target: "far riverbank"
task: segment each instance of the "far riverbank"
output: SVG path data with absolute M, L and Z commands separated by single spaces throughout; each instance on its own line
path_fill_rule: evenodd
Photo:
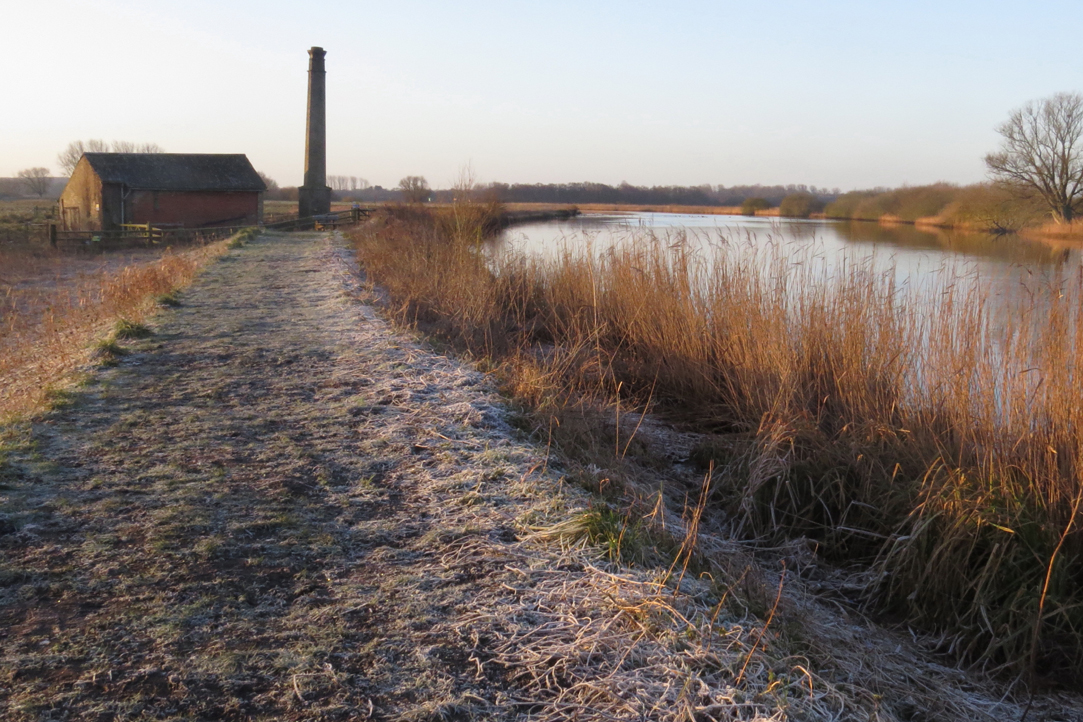
M 555 204 L 513 203 L 505 205 L 509 213 L 552 212 L 575 209 L 583 213 L 654 213 L 743 216 L 740 206 L 703 206 L 612 204 Z M 996 231 L 977 223 L 957 221 L 938 216 L 921 217 L 913 220 L 904 219 L 892 214 L 885 214 L 872 218 L 863 217 L 829 218 L 823 213 L 810 214 L 809 219 L 874 222 L 886 226 L 907 225 L 919 228 L 948 230 L 972 233 L 988 233 Z M 1083 241 L 1083 222 L 1061 224 L 1051 223 L 1024 226 L 1015 231 L 1017 235 L 1031 240 L 1044 241 Z M 780 217 L 778 207 L 755 212 L 755 217 Z M 532 222 L 536 219 L 522 222 Z

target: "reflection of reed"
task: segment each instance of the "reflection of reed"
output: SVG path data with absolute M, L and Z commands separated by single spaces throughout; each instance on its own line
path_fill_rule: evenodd
M 845 221 L 834 224 L 840 237 L 853 244 L 867 243 L 902 248 L 940 251 L 946 254 L 954 254 L 1017 263 L 1050 264 L 1061 263 L 1062 256 L 1051 252 L 1050 244 L 1034 241 L 1016 236 L 1001 236 L 928 226 L 901 225 L 887 226 L 877 223 L 862 221 Z
M 1063 264 L 1071 256 L 1063 252 L 1081 250 L 1079 243 L 1048 238 L 1036 240 L 1017 236 L 1002 236 L 943 228 L 902 224 L 889 226 L 867 221 L 797 221 L 773 218 L 759 218 L 627 213 L 606 215 L 587 214 L 569 223 L 534 224 L 510 230 L 501 240 L 521 249 L 543 254 L 554 248 L 561 239 L 589 233 L 600 248 L 622 240 L 631 228 L 650 228 L 658 236 L 680 231 L 713 241 L 745 237 L 751 232 L 760 238 L 784 236 L 790 241 L 806 241 L 820 243 L 828 253 L 837 248 L 856 247 L 870 254 L 888 255 L 895 251 L 933 252 L 947 259 L 962 257 L 999 263 L 1051 266 Z M 934 266 L 942 259 L 929 258 Z

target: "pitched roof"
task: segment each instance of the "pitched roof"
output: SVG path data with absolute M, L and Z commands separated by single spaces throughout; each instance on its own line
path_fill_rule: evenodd
M 266 186 L 244 154 L 185 154 L 163 153 L 85 153 L 84 156 L 103 183 L 119 183 L 134 189 L 176 191 L 210 190 L 227 191 L 264 191 Z

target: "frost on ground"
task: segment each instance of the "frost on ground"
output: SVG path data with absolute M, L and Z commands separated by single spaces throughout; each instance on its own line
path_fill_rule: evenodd
M 147 719 L 680 720 L 1000 718 L 1022 709 L 972 692 L 949 671 L 915 699 L 869 686 L 875 675 L 846 678 L 846 664 L 825 677 L 771 628 L 717 586 L 691 579 L 679 594 L 662 582 L 665 570 L 631 570 L 607 564 L 579 523 L 591 501 L 583 492 L 565 487 L 541 450 L 516 434 L 485 376 L 394 331 L 368 306 L 348 253 L 327 234 L 268 234 L 214 264 L 182 297 L 182 306 L 159 315 L 154 337 L 134 344 L 116 368 L 93 370 L 89 381 L 32 426 L 6 429 L 0 459 L 0 718 L 7 720 Z

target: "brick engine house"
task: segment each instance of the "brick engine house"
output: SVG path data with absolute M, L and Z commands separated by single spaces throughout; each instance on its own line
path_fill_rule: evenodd
M 149 224 L 153 226 L 192 228 L 256 224 L 262 220 L 265 185 L 244 154 L 86 153 L 79 161 L 59 199 L 61 224 L 64 230 L 116 230 L 127 224 Z

